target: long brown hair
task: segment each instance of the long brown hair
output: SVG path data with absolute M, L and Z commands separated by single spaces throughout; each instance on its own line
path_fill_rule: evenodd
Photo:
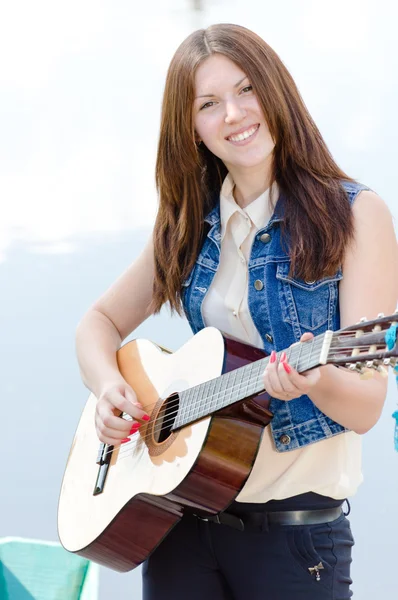
M 335 163 L 319 131 L 309 113 L 290 74 L 278 56 L 266 42 L 253 32 L 241 26 L 229 24 L 218 24 L 193 32 L 178 48 L 169 67 L 164 92 L 156 169 L 156 183 L 159 196 L 159 208 L 154 230 L 155 274 L 152 306 L 155 313 L 159 311 L 164 302 L 168 302 L 172 311 L 181 312 L 181 285 L 192 269 L 200 249 L 204 228 L 204 218 L 217 199 L 226 171 L 224 164 L 202 144 L 198 147 L 195 141 L 193 110 L 196 68 L 209 56 L 216 53 L 226 56 L 239 66 L 249 79 L 265 116 L 271 135 L 275 142 L 272 179 L 277 181 L 286 198 L 284 220 L 282 226 L 283 237 L 288 232 L 291 262 L 291 273 L 307 281 L 334 274 L 341 264 L 346 247 L 353 235 L 353 220 L 347 196 L 340 182 L 341 178 L 353 182 Z

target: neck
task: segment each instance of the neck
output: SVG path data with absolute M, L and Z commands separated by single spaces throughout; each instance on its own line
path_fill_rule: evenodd
M 268 163 L 258 166 L 248 169 L 237 168 L 233 166 L 229 167 L 229 172 L 230 172 L 235 184 L 234 195 L 235 200 L 241 208 L 245 208 L 269 188 L 272 182 L 271 169 Z

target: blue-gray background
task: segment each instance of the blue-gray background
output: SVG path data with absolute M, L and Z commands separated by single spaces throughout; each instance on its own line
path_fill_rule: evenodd
M 74 354 L 74 336 L 77 323 L 90 305 L 136 257 L 147 238 L 156 213 L 156 197 L 153 177 L 162 93 L 167 66 L 178 44 L 193 30 L 216 22 L 234 22 L 253 29 L 272 45 L 288 67 L 336 160 L 350 175 L 372 187 L 387 201 L 396 221 L 398 210 L 395 186 L 398 88 L 395 75 L 398 64 L 396 33 L 398 6 L 385 0 L 376 3 L 369 0 L 285 0 L 270 3 L 258 0 L 151 0 L 147 2 L 84 0 L 55 3 L 50 0 L 15 0 L 0 7 L 0 289 L 1 439 L 3 450 L 0 466 L 0 534 L 57 540 L 56 515 L 59 489 L 72 437 L 88 393 L 81 382 Z M 364 438 L 364 483 L 352 503 L 351 521 L 357 543 L 354 549 L 353 579 L 355 596 L 363 600 L 394 595 L 397 539 L 398 454 L 393 452 L 393 412 L 398 398 L 392 375 L 382 420 Z M 137 333 L 176 350 L 191 335 L 186 322 L 163 313 L 141 325 Z M 101 568 L 100 599 L 140 599 L 140 570 L 123 575 Z

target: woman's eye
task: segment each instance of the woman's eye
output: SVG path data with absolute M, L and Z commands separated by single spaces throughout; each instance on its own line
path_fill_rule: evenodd
M 253 87 L 252 85 L 247 85 L 249 86 L 245 86 L 242 90 L 242 92 L 252 91 Z
M 213 104 L 215 103 L 211 101 L 210 101 L 206 103 L 199 109 L 201 110 L 210 106 Z

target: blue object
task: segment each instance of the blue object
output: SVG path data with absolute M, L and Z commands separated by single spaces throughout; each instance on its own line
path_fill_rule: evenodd
M 0 539 L 0 600 L 98 600 L 98 577 L 99 569 L 97 565 L 84 558 L 70 553 L 63 549 L 60 543 L 11 537 Z
M 385 339 L 388 350 L 392 350 L 394 347 L 396 343 L 397 336 L 397 332 L 398 324 L 396 323 L 392 325 L 391 325 L 389 329 L 387 331 L 385 337 Z
M 396 341 L 398 324 L 393 324 L 386 333 L 385 339 L 388 349 L 391 350 L 395 345 Z M 394 432 L 394 448 L 398 453 L 398 409 L 391 415 L 396 420 Z M 398 364 L 394 368 L 394 372 L 396 376 L 397 387 L 398 385 Z
M 396 421 L 395 425 L 394 440 L 394 446 L 396 451 L 398 452 L 398 410 L 396 410 L 392 415 L 393 419 L 394 417 Z

